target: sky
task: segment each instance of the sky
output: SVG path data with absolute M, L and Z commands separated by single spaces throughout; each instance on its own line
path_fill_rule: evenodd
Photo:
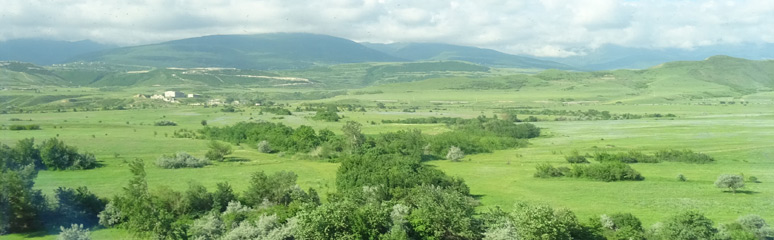
M 31 38 L 74 41 L 89 40 L 101 43 L 128 46 L 161 42 L 170 40 L 216 34 L 250 34 L 280 32 L 303 32 L 323 34 L 346 38 L 360 42 L 390 43 L 395 42 L 436 42 L 490 48 L 509 53 L 548 57 L 564 57 L 584 54 L 606 44 L 652 49 L 675 48 L 687 49 L 722 44 L 749 44 L 774 43 L 774 0 L 711 1 L 689 0 L 475 0 L 466 1 L 432 0 L 149 0 L 80 1 L 76 0 L 3 0 L 0 10 L 0 41 Z

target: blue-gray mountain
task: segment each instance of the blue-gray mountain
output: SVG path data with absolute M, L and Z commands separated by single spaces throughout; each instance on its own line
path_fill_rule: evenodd
M 73 42 L 36 39 L 17 39 L 0 42 L 0 61 L 16 61 L 33 63 L 37 65 L 48 65 L 66 62 L 77 56 L 111 48 L 115 48 L 115 46 L 101 44 L 86 40 Z
M 576 68 L 569 65 L 547 60 L 541 60 L 534 58 L 508 54 L 490 49 L 435 43 L 395 43 L 391 44 L 363 43 L 365 45 L 396 57 L 416 61 L 425 61 L 448 60 L 465 61 L 491 67 L 516 68 L 533 69 L 551 69 L 576 70 Z
M 585 55 L 574 56 L 561 58 L 541 58 L 541 59 L 559 62 L 565 64 L 574 66 L 587 71 L 622 69 L 643 69 L 655 66 L 663 63 L 675 61 L 696 61 L 706 59 L 712 56 L 718 55 L 722 55 L 753 60 L 759 60 L 774 59 L 774 44 L 747 44 L 729 44 L 698 47 L 691 49 L 680 49 L 676 48 L 656 49 L 626 47 L 615 45 L 605 45 L 594 50 L 580 51 L 585 53 Z

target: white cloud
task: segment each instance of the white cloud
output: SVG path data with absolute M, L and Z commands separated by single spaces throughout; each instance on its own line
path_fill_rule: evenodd
M 510 53 L 549 56 L 571 56 L 607 44 L 651 48 L 693 48 L 707 45 L 744 42 L 757 43 L 774 41 L 774 1 L 762 0 L 719 1 L 667 0 L 590 0 L 576 1 L 554 0 L 524 1 L 494 0 L 455 0 L 451 1 L 439 0 L 416 1 L 412 0 L 336 0 L 320 1 L 246 0 L 190 1 L 177 0 L 145 1 L 5 0 L 0 11 L 0 40 L 23 38 L 49 38 L 65 40 L 91 39 L 99 42 L 123 45 L 141 44 L 213 34 L 245 34 L 275 32 L 312 32 L 371 42 L 438 42 L 492 48 Z

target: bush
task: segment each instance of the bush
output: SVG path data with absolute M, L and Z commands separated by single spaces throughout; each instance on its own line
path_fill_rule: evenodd
M 185 168 L 199 168 L 211 164 L 208 159 L 200 159 L 193 156 L 185 152 L 179 152 L 170 156 L 165 155 L 161 156 L 156 162 L 156 165 L 162 168 L 168 169 Z
M 578 154 L 580 153 L 576 150 L 575 150 L 569 155 L 565 156 L 566 161 L 573 164 L 580 163 L 589 163 L 585 156 Z
M 312 117 L 312 119 L 317 120 L 331 122 L 336 122 L 340 120 L 341 118 L 337 113 L 335 110 L 327 109 L 323 110 L 318 110 L 315 115 L 315 116 Z
M 223 161 L 225 156 L 231 154 L 233 150 L 232 149 L 230 145 L 221 143 L 213 140 L 214 141 L 210 141 L 208 145 L 209 149 L 205 156 L 208 159 L 218 161 Z
M 446 159 L 456 162 L 460 161 L 464 156 L 464 152 L 459 148 L 455 146 L 451 146 L 446 155 Z
M 39 148 L 42 164 L 46 166 L 48 169 L 55 170 L 80 169 L 91 169 L 97 166 L 96 160 L 93 154 L 87 153 L 81 154 L 77 152 L 77 148 L 65 145 L 64 142 L 55 138 L 51 138 L 42 142 Z
M 631 150 L 633 151 L 625 152 L 613 153 L 613 154 L 605 152 L 599 152 L 595 153 L 594 157 L 597 161 L 605 163 L 609 162 L 630 163 L 657 163 L 660 161 L 656 157 L 649 155 L 643 154 L 642 152 Z
M 533 177 L 543 178 L 558 177 L 564 176 L 564 174 L 558 169 L 547 163 L 541 163 L 536 166 L 536 172 Z
M 677 180 L 683 182 L 687 181 L 686 177 L 682 174 L 678 174 L 677 176 Z
M 694 163 L 702 164 L 711 163 L 715 161 L 715 159 L 708 155 L 701 153 L 696 153 L 690 150 L 663 150 L 655 153 L 655 157 L 665 161 L 677 162 Z
M 66 228 L 62 226 L 59 227 L 61 231 L 58 236 L 56 240 L 89 240 L 91 239 L 89 230 L 83 228 L 83 225 L 76 224 L 72 224 L 70 228 Z
M 271 113 L 277 115 L 292 115 L 291 111 L 287 109 L 279 107 L 269 107 L 261 109 L 260 113 L 266 112 Z
M 665 221 L 660 229 L 657 229 L 656 236 L 661 237 L 655 239 L 713 239 L 717 230 L 713 226 L 713 222 L 700 213 L 692 211 L 687 211 L 671 217 Z
M 726 188 L 730 189 L 734 194 L 738 188 L 740 188 L 744 187 L 744 180 L 742 176 L 741 175 L 737 175 L 723 174 L 725 175 L 720 175 L 715 182 L 715 186 L 719 188 Z
M 105 227 L 112 227 L 122 222 L 123 216 L 119 208 L 118 208 L 111 202 L 106 205 L 103 211 L 101 211 L 98 215 L 99 220 L 99 224 Z
M 41 129 L 39 125 L 35 124 L 32 124 L 28 125 L 11 125 L 7 128 L 10 130 L 39 130 Z
M 177 126 L 177 123 L 171 121 L 163 120 L 162 121 L 158 121 L 154 123 L 154 126 Z
M 270 146 L 268 141 L 264 140 L 263 140 L 257 144 L 257 150 L 262 153 L 271 153 L 272 151 L 271 147 Z
M 636 181 L 644 179 L 639 172 L 633 169 L 628 165 L 623 163 L 603 163 L 599 164 L 573 165 L 569 175 L 573 177 L 582 178 L 586 178 L 596 180 L 609 182 L 612 181 L 635 180 Z
M 754 176 L 750 176 L 749 178 L 748 176 L 748 181 L 754 183 L 759 183 L 758 178 Z

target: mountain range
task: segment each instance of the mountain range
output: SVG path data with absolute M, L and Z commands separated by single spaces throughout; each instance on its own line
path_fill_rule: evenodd
M 67 62 L 77 56 L 102 50 L 116 48 L 116 46 L 102 44 L 87 40 L 71 42 L 65 41 L 59 41 L 39 39 L 16 39 L 0 42 L 0 61 L 14 61 L 27 62 L 39 65 L 48 65 Z
M 636 48 L 613 45 L 604 45 L 596 49 L 579 51 L 584 54 L 566 57 L 538 57 L 508 54 L 490 49 L 439 43 L 359 43 L 346 39 L 326 35 L 302 33 L 271 33 L 250 35 L 216 35 L 184 39 L 146 45 L 122 47 L 101 44 L 86 40 L 74 42 L 56 41 L 37 39 L 23 39 L 0 42 L 0 61 L 15 61 L 28 62 L 38 65 L 47 65 L 79 61 L 129 65 L 161 67 L 223 67 L 260 70 L 297 69 L 345 63 L 439 61 L 464 61 L 489 67 L 531 69 L 554 69 L 584 71 L 623 69 L 644 69 L 670 61 L 697 61 L 716 55 L 724 55 L 755 60 L 774 59 L 774 44 L 733 44 L 706 46 L 689 49 L 662 49 Z

